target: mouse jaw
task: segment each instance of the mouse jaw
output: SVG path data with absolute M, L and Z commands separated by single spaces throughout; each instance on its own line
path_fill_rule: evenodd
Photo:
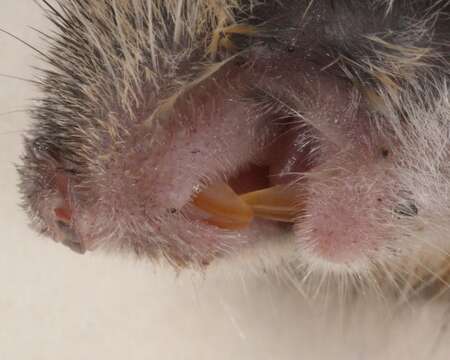
M 263 240 L 266 232 L 282 234 L 293 233 L 300 248 L 305 248 L 327 261 L 345 264 L 365 257 L 379 247 L 385 234 L 382 224 L 386 219 L 392 195 L 385 190 L 391 178 L 388 172 L 393 162 L 382 156 L 381 141 L 369 131 L 366 105 L 358 92 L 347 82 L 338 78 L 331 72 L 322 73 L 319 66 L 297 53 L 289 56 L 260 48 L 247 55 L 244 65 L 231 62 L 175 99 L 169 109 L 156 109 L 115 141 L 103 141 L 107 145 L 96 154 L 97 167 L 83 179 L 75 175 L 54 173 L 49 190 L 60 200 L 48 210 L 46 217 L 53 226 L 50 235 L 81 253 L 99 246 L 133 248 L 135 252 L 148 254 L 163 253 L 180 263 L 195 262 L 203 264 Z M 284 66 L 278 66 L 280 56 L 284 56 Z M 291 70 L 299 75 L 292 79 Z
M 52 69 L 44 73 L 41 87 L 45 96 L 32 113 L 38 122 L 26 140 L 26 153 L 20 171 L 25 206 L 38 230 L 80 252 L 103 247 L 132 251 L 155 258 L 166 256 L 183 265 L 189 263 L 207 264 L 213 259 L 255 248 L 269 239 L 289 238 L 296 242 L 296 255 L 308 264 L 320 263 L 323 268 L 362 268 L 385 262 L 400 263 L 428 242 L 448 250 L 447 234 L 437 229 L 449 219 L 448 162 L 448 47 L 444 46 L 449 22 L 436 11 L 427 12 L 427 2 L 399 2 L 386 12 L 380 2 L 360 2 L 352 9 L 329 2 L 289 1 L 246 2 L 224 1 L 211 9 L 209 1 L 194 1 L 197 6 L 173 7 L 170 1 L 117 2 L 112 8 L 109 1 L 61 2 L 61 13 L 51 7 L 48 15 L 61 31 L 54 34 L 48 54 Z M 283 196 L 277 193 L 278 186 L 288 187 Z M 433 234 L 425 237 L 423 227 Z

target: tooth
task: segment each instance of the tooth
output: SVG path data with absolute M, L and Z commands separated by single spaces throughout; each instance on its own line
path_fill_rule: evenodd
M 219 183 L 211 186 L 201 192 L 193 199 L 193 203 L 199 208 L 213 216 L 207 220 L 207 222 L 223 228 L 234 229 L 246 227 L 253 220 L 253 212 L 250 206 L 245 203 L 226 183 Z
M 291 188 L 286 186 L 277 185 L 277 186 L 272 187 L 256 191 L 241 195 L 240 198 L 251 207 L 256 217 L 283 222 L 294 222 L 295 219 L 299 212 L 299 205 L 298 194 L 294 194 Z
M 297 191 L 295 195 L 290 187 L 279 185 L 264 189 L 248 193 L 238 196 L 231 187 L 224 183 L 219 183 L 211 186 L 201 192 L 193 199 L 193 203 L 200 209 L 211 215 L 205 222 L 226 229 L 240 229 L 248 226 L 254 217 L 283 222 L 294 222 L 299 213 L 299 207 L 300 203 Z

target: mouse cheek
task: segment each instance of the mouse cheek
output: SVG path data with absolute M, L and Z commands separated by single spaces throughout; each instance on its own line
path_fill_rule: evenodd
M 311 184 L 309 199 L 306 210 L 309 216 L 305 222 L 296 227 L 296 232 L 305 242 L 313 257 L 317 257 L 330 263 L 358 263 L 384 245 L 388 234 L 386 226 L 391 220 L 386 209 L 386 202 L 387 186 L 380 170 L 375 166 L 368 165 L 355 168 L 352 175 L 340 173 L 332 177 L 327 177 L 326 172 L 321 173 L 319 168 L 316 174 L 319 180 Z M 345 170 L 350 170 L 351 163 L 357 160 L 350 160 Z M 309 235 L 304 233 L 305 229 L 309 231 Z

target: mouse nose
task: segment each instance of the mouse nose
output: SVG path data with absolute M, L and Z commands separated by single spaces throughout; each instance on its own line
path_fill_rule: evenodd
M 88 250 L 84 244 L 75 233 L 71 226 L 72 216 L 72 212 L 69 207 L 65 204 L 67 206 L 59 207 L 54 209 L 54 213 L 56 220 L 56 225 L 58 230 L 60 242 L 64 245 L 68 247 L 73 251 L 79 254 L 83 254 Z
M 63 244 L 64 245 L 68 247 L 73 251 L 79 254 L 83 255 L 86 251 L 86 250 L 81 243 L 79 243 L 68 241 L 64 241 Z
M 79 254 L 84 254 L 87 250 L 86 246 L 83 243 L 76 235 L 72 229 L 71 229 L 70 225 L 65 222 L 61 221 L 56 222 L 59 232 L 60 242 L 69 248 L 73 251 Z
M 75 240 L 74 242 L 73 238 L 67 238 L 61 243 L 64 245 L 68 247 L 73 251 L 79 254 L 84 254 L 87 250 L 83 244 L 82 242 Z

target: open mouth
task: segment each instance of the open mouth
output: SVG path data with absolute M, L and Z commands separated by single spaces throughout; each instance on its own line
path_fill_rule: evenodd
M 322 71 L 313 63 L 298 61 L 297 78 L 283 77 L 285 70 L 272 64 L 261 71 L 264 76 L 254 89 L 267 91 L 275 103 L 267 107 L 273 111 L 253 112 L 242 99 L 247 95 L 244 84 L 241 88 L 244 97 L 232 99 L 236 88 L 232 88 L 224 95 L 221 115 L 202 126 L 203 135 L 190 140 L 203 145 L 205 162 L 210 161 L 206 151 L 211 145 L 208 126 L 214 127 L 214 134 L 233 132 L 221 145 L 219 155 L 234 167 L 222 173 L 220 159 L 214 158 L 213 167 L 217 172 L 205 178 L 197 177 L 199 186 L 185 186 L 191 190 L 188 201 L 180 210 L 186 218 L 210 225 L 190 243 L 194 247 L 207 241 L 211 248 L 220 247 L 231 238 L 223 236 L 223 229 L 235 236 L 230 240 L 231 247 L 249 232 L 254 231 L 247 243 L 251 244 L 258 239 L 267 239 L 267 225 L 293 235 L 303 248 L 333 262 L 348 262 L 378 247 L 384 236 L 384 228 L 380 226 L 386 216 L 383 209 L 390 200 L 386 195 L 384 174 L 389 167 L 389 156 L 384 155 L 382 143 L 378 138 L 369 136 L 369 110 L 357 89 L 350 83 Z M 227 129 L 220 128 L 226 122 Z
M 287 113 L 282 115 L 278 114 L 266 118 L 262 125 L 269 130 L 263 132 L 266 138 L 254 156 L 246 163 L 240 165 L 237 170 L 218 180 L 210 182 L 195 190 L 190 200 L 180 211 L 186 218 L 205 225 L 211 246 L 219 249 L 228 242 L 227 248 L 241 248 L 240 241 L 245 238 L 244 244 L 252 245 L 256 242 L 294 233 L 294 225 L 301 223 L 304 216 L 308 195 L 308 173 L 319 164 L 320 147 L 319 136 L 312 127 L 297 116 Z M 191 242 L 194 247 L 205 240 L 200 238 Z M 224 237 L 224 233 L 235 234 L 235 238 Z
M 289 186 L 276 185 L 271 187 L 261 189 L 242 194 L 238 194 L 231 186 L 225 183 L 216 183 L 196 195 L 193 200 L 193 204 L 208 215 L 205 220 L 208 223 L 226 229 L 235 229 L 246 228 L 256 218 L 286 223 L 293 223 L 298 213 L 299 204 L 295 201 L 295 195 L 290 191 Z
M 311 142 L 306 141 L 299 133 L 297 129 L 287 125 L 288 129 L 284 134 L 276 135 L 275 140 L 263 151 L 264 155 L 258 164 L 252 163 L 233 176 L 226 182 L 215 182 L 194 195 L 192 203 L 196 209 L 196 216 L 201 216 L 206 223 L 225 229 L 235 230 L 248 228 L 255 220 L 264 220 L 288 226 L 298 220 L 303 211 L 306 194 L 306 185 L 305 174 L 312 166 L 312 150 Z

